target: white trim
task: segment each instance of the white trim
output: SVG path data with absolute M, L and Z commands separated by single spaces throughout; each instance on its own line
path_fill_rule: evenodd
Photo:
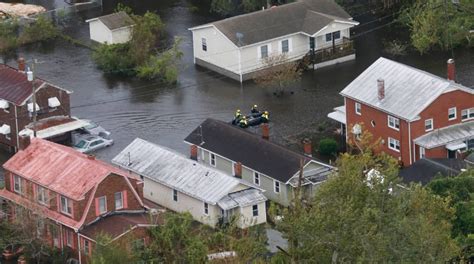
M 362 115 L 361 112 L 361 103 L 360 103 L 356 101 L 355 100 L 354 107 L 355 113 L 360 116 Z
M 408 141 L 409 145 L 408 144 L 409 148 L 409 153 L 410 165 L 411 165 L 413 161 L 412 162 L 412 155 L 411 150 L 412 148 L 411 131 L 411 124 L 410 122 L 406 122 L 408 123 L 408 137 L 409 137 Z M 414 155 L 413 157 L 416 157 L 415 154 L 412 154 Z
M 213 167 L 216 167 L 217 164 L 216 155 L 215 153 L 209 151 L 209 165 Z M 214 161 L 214 164 L 212 164 L 212 161 Z M 215 158 L 212 158 L 213 157 Z
M 273 179 L 273 189 L 274 193 L 278 193 L 277 194 L 281 193 L 281 182 L 277 180 Z M 278 182 L 278 190 L 277 192 L 276 188 Z
M 209 204 L 207 202 L 203 202 L 203 214 L 208 216 L 209 214 Z M 207 213 L 206 211 L 207 209 Z
M 178 190 L 177 190 L 173 188 L 172 189 L 172 200 L 175 202 L 179 202 L 179 195 Z M 175 198 L 176 195 L 176 200 Z
M 399 152 L 400 152 L 400 141 L 396 139 L 389 137 L 388 136 L 387 144 L 388 148 L 394 151 Z M 393 143 L 394 147 L 389 146 L 391 145 L 391 141 L 393 141 Z M 397 146 L 397 141 L 398 143 L 398 149 L 396 148 Z
M 256 172 L 258 171 L 253 171 L 253 184 L 258 185 L 256 186 L 260 186 L 261 180 L 260 173 Z M 258 179 L 258 183 L 256 183 L 256 179 Z
M 387 115 L 387 123 L 388 127 L 393 129 L 397 131 L 401 130 L 400 129 L 400 119 L 392 116 L 391 115 Z M 390 120 L 393 119 L 393 122 L 394 126 L 391 126 L 390 124 Z M 398 121 L 398 128 L 396 127 L 397 123 Z
M 98 201 L 98 211 L 100 215 L 107 213 L 108 209 L 107 211 L 107 197 L 106 195 L 102 195 L 104 196 L 97 197 Z M 101 210 L 101 206 L 100 202 L 102 198 L 104 198 L 104 203 L 105 207 L 104 209 L 106 210 L 102 211 Z
M 114 202 L 115 210 L 123 209 L 124 208 L 123 204 L 124 206 L 124 202 L 123 191 L 119 191 L 119 192 L 115 192 L 114 195 Z M 115 196 L 118 193 L 120 194 L 121 206 L 119 207 L 117 207 L 117 200 Z
M 421 160 L 424 156 L 425 158 L 425 148 L 421 146 L 419 146 L 419 157 Z
M 457 107 L 452 107 L 448 109 L 448 119 L 449 121 L 457 119 Z M 449 118 L 450 114 L 449 112 L 454 109 L 454 117 L 450 118 L 450 116 Z
M 424 120 L 424 124 L 425 132 L 428 132 L 433 130 L 434 128 L 434 122 L 433 118 L 428 119 Z M 427 123 L 425 122 L 430 121 L 430 124 L 431 126 L 428 130 L 427 127 Z

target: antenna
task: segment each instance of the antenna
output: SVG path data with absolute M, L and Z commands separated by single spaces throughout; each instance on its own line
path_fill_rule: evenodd
M 236 34 L 236 38 L 238 39 L 238 43 L 239 45 L 243 45 L 243 40 L 242 42 L 244 35 L 245 34 L 238 32 Z

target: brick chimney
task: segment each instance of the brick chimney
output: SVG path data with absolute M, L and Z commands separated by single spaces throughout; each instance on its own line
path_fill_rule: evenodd
M 303 144 L 304 154 L 307 156 L 312 157 L 312 143 L 310 139 L 309 138 L 305 138 L 302 142 Z
M 25 72 L 26 66 L 25 59 L 23 58 L 19 58 L 18 61 L 18 70 L 21 72 Z
M 385 97 L 385 89 L 384 80 L 380 78 L 380 79 L 377 80 L 377 92 L 378 98 L 379 100 L 383 100 Z
M 95 160 L 95 155 L 91 155 L 91 154 L 86 157 L 90 160 Z
M 269 137 L 270 131 L 268 123 L 264 123 L 261 125 L 262 129 L 262 137 L 263 139 L 267 139 L 268 141 Z
M 31 143 L 31 139 L 29 135 L 20 135 L 19 138 L 19 150 L 23 150 L 27 148 L 30 144 Z
M 190 148 L 190 158 L 193 160 L 197 161 L 198 152 L 198 148 L 197 145 L 191 145 Z
M 234 175 L 236 178 L 240 178 L 241 180 L 242 176 L 242 164 L 241 162 L 237 162 L 235 163 L 234 164 Z
M 455 81 L 455 77 L 456 73 L 455 68 L 455 63 L 454 59 L 449 59 L 447 62 L 447 79 L 453 81 Z

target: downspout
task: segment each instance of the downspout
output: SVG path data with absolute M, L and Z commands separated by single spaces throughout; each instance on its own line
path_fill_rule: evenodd
M 78 248 L 78 252 L 79 264 L 80 264 L 82 263 L 81 258 L 81 248 L 80 239 L 80 235 L 77 231 L 76 235 L 77 233 L 77 239 L 78 245 L 77 243 L 78 247 L 76 248 Z
M 239 67 L 239 71 L 240 83 L 244 82 L 243 81 L 242 71 L 241 58 L 241 50 L 242 49 L 238 48 L 238 57 Z
M 410 165 L 412 165 L 412 154 L 411 147 L 412 149 L 411 134 L 411 124 L 408 120 L 408 129 L 409 145 L 409 151 Z M 413 157 L 415 157 L 415 147 L 413 150 Z
M 19 134 L 18 127 L 18 122 L 17 111 L 17 107 L 18 106 L 14 105 L 15 113 L 15 119 L 16 129 L 15 127 L 16 131 L 16 136 L 17 146 L 16 148 L 18 151 L 19 147 L 19 137 L 18 132 Z
M 344 101 L 345 113 L 346 119 L 345 130 L 345 134 L 346 144 L 348 141 L 348 128 L 347 115 L 348 117 L 347 112 L 347 108 L 346 97 L 344 97 Z M 346 148 L 347 150 L 347 147 Z

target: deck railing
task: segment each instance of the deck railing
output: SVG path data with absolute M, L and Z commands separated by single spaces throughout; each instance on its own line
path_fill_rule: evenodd
M 345 37 L 344 36 L 342 43 L 332 46 L 321 49 L 316 50 L 312 50 L 308 53 L 307 57 L 309 57 L 309 61 L 313 64 L 321 63 L 327 61 L 350 55 L 355 53 L 353 46 L 353 41 Z

